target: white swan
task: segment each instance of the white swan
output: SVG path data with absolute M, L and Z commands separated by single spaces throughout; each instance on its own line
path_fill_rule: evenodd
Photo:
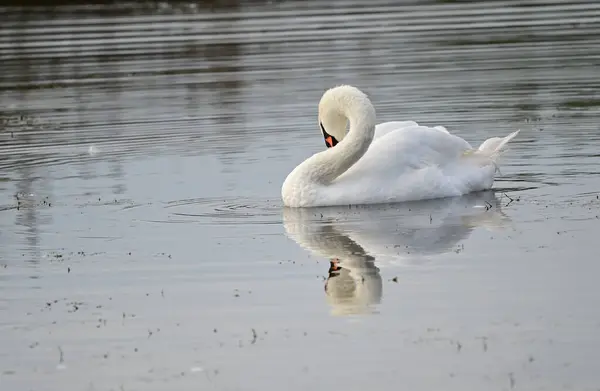
M 343 85 L 326 90 L 319 103 L 319 121 L 328 149 L 315 154 L 296 167 L 286 178 L 282 187 L 282 197 L 284 205 L 290 207 L 305 207 L 396 202 L 439 198 L 462 195 L 492 188 L 497 167 L 496 159 L 505 145 L 518 134 L 518 130 L 503 138 L 495 137 L 484 141 L 478 149 L 474 149 L 467 141 L 448 132 L 445 128 L 420 126 L 413 122 L 389 122 L 375 126 L 376 116 L 375 110 L 366 94 L 353 86 Z

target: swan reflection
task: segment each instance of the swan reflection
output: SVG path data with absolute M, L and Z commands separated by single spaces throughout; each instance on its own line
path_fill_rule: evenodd
M 425 262 L 433 255 L 440 254 L 454 250 L 469 236 L 476 227 L 484 227 L 492 230 L 503 226 L 510 221 L 501 211 L 501 200 L 491 191 L 451 198 L 398 204 L 315 208 L 283 208 L 283 222 L 287 235 L 302 247 L 313 254 L 330 260 L 329 276 L 325 283 L 325 291 L 333 313 L 339 315 L 348 314 L 373 313 L 382 299 L 383 285 L 379 267 L 394 265 L 413 265 Z

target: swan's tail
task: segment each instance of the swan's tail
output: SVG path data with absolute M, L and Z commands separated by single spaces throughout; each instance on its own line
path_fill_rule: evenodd
M 493 164 L 499 172 L 499 170 L 496 161 L 503 151 L 505 146 L 515 137 L 517 136 L 520 131 L 520 129 L 504 137 L 493 137 L 486 140 L 480 145 L 478 149 L 469 151 L 464 154 L 466 156 L 478 158 L 480 164 L 485 165 Z
M 505 137 L 493 137 L 486 140 L 480 145 L 478 149 L 478 153 L 481 153 L 487 156 L 493 160 L 495 160 L 501 153 L 506 144 L 512 140 L 513 138 L 517 136 L 520 131 L 519 129 Z

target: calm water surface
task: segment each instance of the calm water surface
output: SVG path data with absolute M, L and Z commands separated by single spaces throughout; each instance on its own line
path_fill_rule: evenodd
M 274 389 L 415 390 L 597 390 L 600 385 L 600 325 L 597 245 L 600 209 L 600 4 L 594 1 L 492 2 L 469 3 L 376 1 L 367 7 L 358 2 L 288 1 L 205 7 L 185 3 L 111 7 L 1 8 L 0 26 L 0 385 L 3 390 L 267 390 Z M 283 210 L 279 191 L 286 174 L 307 156 L 325 148 L 317 126 L 317 102 L 325 89 L 340 83 L 354 84 L 371 95 L 380 120 L 415 120 L 427 125 L 442 125 L 476 145 L 488 137 L 523 130 L 502 159 L 502 174 L 492 191 L 454 199 L 366 207 Z M 341 259 L 341 268 L 331 266 L 330 259 Z

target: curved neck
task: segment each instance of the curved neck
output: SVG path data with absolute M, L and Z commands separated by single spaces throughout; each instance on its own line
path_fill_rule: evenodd
M 365 97 L 359 97 L 345 102 L 349 103 L 340 108 L 340 113 L 348 119 L 350 124 L 348 134 L 334 147 L 314 155 L 298 167 L 304 166 L 303 169 L 307 170 L 312 181 L 325 184 L 329 183 L 345 172 L 361 158 L 367 150 L 373 139 L 375 128 L 375 111 L 370 101 Z

